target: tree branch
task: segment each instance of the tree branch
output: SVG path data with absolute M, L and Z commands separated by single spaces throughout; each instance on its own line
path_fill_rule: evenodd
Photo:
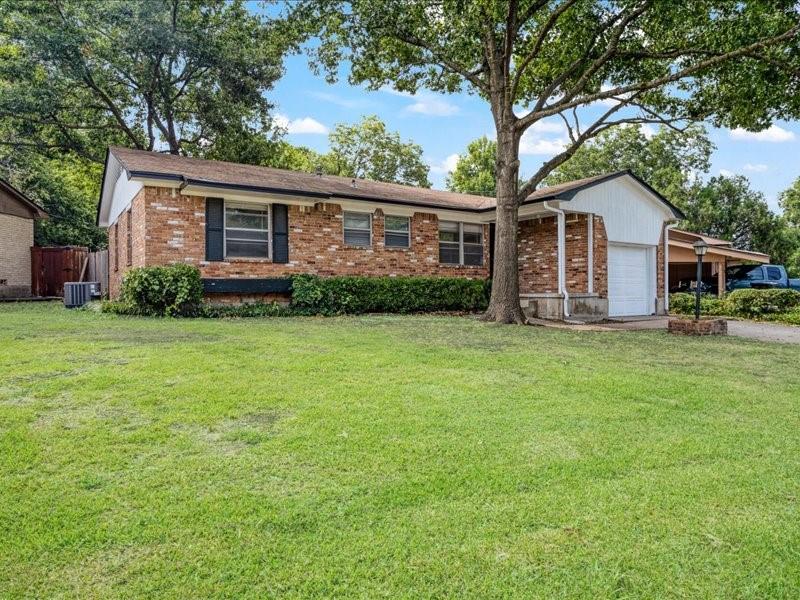
M 768 47 L 788 39 L 795 37 L 800 30 L 800 25 L 795 25 L 781 34 L 760 40 L 749 45 L 714 56 L 673 73 L 644 82 L 622 86 L 581 97 L 568 101 L 561 100 L 535 113 L 530 113 L 521 119 L 519 123 L 526 122 L 530 124 L 542 118 L 554 115 L 561 111 L 600 100 L 616 97 L 633 92 L 640 92 L 652 90 L 689 77 L 705 69 L 710 68 L 732 59 L 748 55 L 755 50 Z
M 477 76 L 484 70 L 482 67 L 471 71 L 440 54 L 440 50 L 428 46 L 424 41 L 409 33 L 405 32 L 395 32 L 393 36 L 402 42 L 416 47 L 429 53 L 434 62 L 442 68 L 452 73 L 462 76 L 479 89 L 483 91 L 488 91 L 488 88 L 483 80 Z

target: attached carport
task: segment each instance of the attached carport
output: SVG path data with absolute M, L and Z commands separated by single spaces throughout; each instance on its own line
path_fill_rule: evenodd
M 698 240 L 703 240 L 709 247 L 703 261 L 703 280 L 716 279 L 718 295 L 724 294 L 726 286 L 726 271 L 728 267 L 744 264 L 767 264 L 771 261 L 769 255 L 750 251 L 735 249 L 730 241 L 676 229 L 669 229 L 668 259 L 669 267 L 669 284 L 667 288 L 671 291 L 676 289 L 681 281 L 694 281 L 696 277 L 696 270 L 697 258 L 691 245 Z

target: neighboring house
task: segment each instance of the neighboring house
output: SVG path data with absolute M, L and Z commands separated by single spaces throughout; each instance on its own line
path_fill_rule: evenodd
M 109 229 L 110 295 L 116 297 L 127 268 L 180 262 L 199 266 L 207 295 L 215 301 L 244 301 L 275 298 L 288 292 L 292 274 L 392 276 L 411 275 L 489 278 L 495 213 L 495 199 L 386 183 L 204 160 L 114 147 L 108 151 L 98 212 L 98 224 Z M 537 190 L 520 207 L 519 266 L 521 301 L 527 315 L 547 317 L 647 315 L 664 312 L 666 271 L 664 230 L 682 214 L 645 183 L 626 171 Z
M 769 264 L 770 256 L 766 254 L 750 251 L 736 249 L 730 241 L 720 239 L 700 234 L 670 228 L 668 237 L 669 241 L 669 281 L 668 290 L 672 291 L 685 290 L 687 283 L 695 281 L 697 258 L 691 245 L 699 240 L 703 240 L 709 247 L 703 261 L 703 281 L 716 279 L 718 296 L 724 295 L 726 288 L 726 268 L 744 264 Z
M 47 217 L 45 211 L 4 180 L 0 179 L 0 298 L 21 298 L 31 296 L 31 248 L 34 243 L 34 220 Z

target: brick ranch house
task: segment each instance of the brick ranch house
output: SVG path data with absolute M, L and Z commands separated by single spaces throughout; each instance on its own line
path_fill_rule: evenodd
M 495 200 L 491 198 L 355 179 L 206 160 L 114 147 L 107 154 L 98 213 L 98 224 L 109 229 L 110 297 L 117 297 L 124 274 L 130 268 L 181 262 L 199 267 L 208 299 L 217 302 L 237 302 L 286 296 L 292 274 L 392 276 L 405 275 L 490 278 Z M 549 318 L 622 316 L 660 314 L 667 310 L 667 227 L 682 216 L 679 210 L 630 172 L 624 171 L 537 190 L 520 207 L 519 239 L 521 301 L 527 315 Z

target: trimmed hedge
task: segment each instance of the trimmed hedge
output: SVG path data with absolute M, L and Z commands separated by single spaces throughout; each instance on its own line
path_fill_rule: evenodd
M 429 277 L 367 277 L 355 276 L 321 277 L 310 275 L 299 275 L 292 278 L 292 294 L 290 307 L 262 302 L 239 305 L 216 305 L 203 303 L 202 283 L 198 268 L 186 265 L 133 268 L 124 277 L 119 301 L 102 303 L 102 311 L 107 313 L 142 316 L 188 316 L 222 318 L 304 315 L 326 315 L 372 313 L 407 313 L 448 311 L 469 312 L 483 310 L 489 305 L 489 281 L 461 278 Z
M 690 293 L 678 293 L 670 295 L 669 302 L 669 313 L 685 315 L 693 315 L 695 308 L 695 295 Z M 714 296 L 704 295 L 701 298 L 701 314 L 708 316 L 718 316 L 727 314 L 727 306 L 724 300 Z
M 298 275 L 293 278 L 292 308 L 299 313 L 329 315 L 385 312 L 390 313 L 405 313 L 447 311 L 474 311 L 483 310 L 488 306 L 489 286 L 487 281 L 462 278 L 430 277 L 372 277 L 350 276 L 322 277 L 310 275 Z
M 758 318 L 764 315 L 788 312 L 800 305 L 800 292 L 790 289 L 739 289 L 730 293 L 726 299 L 729 309 L 733 315 L 751 318 Z
M 119 306 L 109 307 L 108 312 L 117 311 L 119 315 L 124 310 L 129 314 L 147 316 L 196 316 L 199 312 L 203 295 L 203 288 L 199 270 L 193 266 L 182 264 L 132 268 L 126 273 L 122 282 Z
M 772 315 L 780 315 L 797 312 L 800 308 L 800 292 L 790 289 L 740 289 L 732 292 L 723 299 L 711 296 L 701 296 L 701 314 L 708 316 L 730 316 L 746 318 L 768 318 Z M 690 315 L 694 313 L 695 295 L 688 293 L 671 294 L 669 308 L 672 313 Z
M 276 303 L 255 302 L 236 305 L 222 305 L 204 304 L 201 309 L 199 316 L 207 318 L 235 318 L 258 317 L 272 317 L 291 316 L 293 313 L 289 307 Z

